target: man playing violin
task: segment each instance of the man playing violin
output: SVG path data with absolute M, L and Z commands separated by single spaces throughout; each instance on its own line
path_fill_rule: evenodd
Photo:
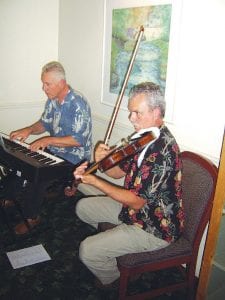
M 106 196 L 82 198 L 76 205 L 76 213 L 81 220 L 91 225 L 97 229 L 99 222 L 108 222 L 114 224 L 115 228 L 102 232 L 98 232 L 81 242 L 79 252 L 80 259 L 97 278 L 98 282 L 104 287 L 109 286 L 120 277 L 116 257 L 126 254 L 155 250 L 167 246 L 178 239 L 182 233 L 184 218 L 182 205 L 181 182 L 181 170 L 182 166 L 179 149 L 175 139 L 163 121 L 165 113 L 165 101 L 158 85 L 150 82 L 145 82 L 135 86 L 130 90 L 128 105 L 129 119 L 137 133 L 147 130 L 155 133 L 156 137 L 152 142 L 147 144 L 141 152 L 133 154 L 105 172 L 110 177 L 116 179 L 124 177 L 124 187 L 117 186 L 95 175 L 85 172 L 88 163 L 84 163 L 75 170 L 74 176 L 85 184 L 91 185 L 103 192 Z M 96 162 L 102 161 L 110 152 L 109 146 L 101 143 L 95 149 L 94 157 Z

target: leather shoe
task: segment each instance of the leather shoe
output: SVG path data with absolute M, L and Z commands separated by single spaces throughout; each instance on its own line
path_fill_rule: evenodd
M 2 207 L 6 208 L 15 206 L 15 202 L 13 200 L 6 199 L 2 200 L 2 204 L 1 202 Z
M 16 225 L 14 230 L 17 235 L 22 235 L 27 233 L 36 226 L 40 223 L 40 217 L 38 217 L 34 219 L 27 219 L 27 224 L 24 222 L 21 223 Z
M 70 186 L 65 187 L 64 192 L 65 196 L 70 197 L 74 196 L 75 195 L 77 191 L 77 187 L 74 185 L 73 184 L 71 188 Z

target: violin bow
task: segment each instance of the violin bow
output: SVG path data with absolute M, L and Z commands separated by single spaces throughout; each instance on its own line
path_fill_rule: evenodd
M 126 88 L 127 84 L 133 65 L 139 46 L 141 40 L 144 32 L 144 28 L 145 27 L 141 26 L 139 31 L 137 41 L 134 49 L 127 71 L 120 94 L 116 102 L 113 113 L 111 117 L 111 120 L 108 126 L 108 128 L 104 139 L 104 143 L 107 144 L 109 143 L 109 138 L 110 140 L 111 135 L 114 125 L 118 112 L 124 93 Z M 89 167 L 88 170 L 86 170 L 85 174 L 89 174 L 98 169 L 98 167 L 99 163 L 95 163 Z
M 108 128 L 104 139 L 104 143 L 107 145 L 109 142 L 114 125 L 118 112 L 123 96 L 126 88 L 129 77 L 130 74 L 133 66 L 134 60 L 136 56 L 138 48 L 144 32 L 144 28 L 145 27 L 141 26 L 139 31 L 137 41 L 134 49 L 133 54 L 128 67 L 127 71 L 120 94 L 116 102 L 113 113 L 111 117 L 111 120 L 108 126 Z

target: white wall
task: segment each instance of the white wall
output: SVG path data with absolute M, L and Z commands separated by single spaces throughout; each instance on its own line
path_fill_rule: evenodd
M 177 80 L 173 130 L 180 144 L 195 151 L 200 152 L 216 161 L 220 158 L 220 154 L 225 121 L 225 116 L 224 112 L 225 108 L 224 99 L 224 75 L 225 61 L 224 57 L 225 45 L 223 42 L 223 33 L 225 26 L 225 1 L 221 0 L 200 0 L 196 1 L 192 0 L 183 0 L 180 41 L 180 51 L 178 59 L 178 76 Z
M 106 117 L 105 110 L 112 111 L 112 109 L 101 105 L 100 101 L 102 77 L 103 38 L 104 22 L 103 18 L 104 14 L 104 1 L 100 0 L 88 0 L 84 1 L 74 0 L 68 0 L 64 1 L 60 1 L 59 42 L 59 58 L 65 66 L 67 73 L 67 79 L 74 88 L 80 90 L 88 99 L 92 108 L 93 116 L 97 123 L 94 126 L 94 140 L 103 139 L 107 124 L 108 118 L 104 119 Z M 98 119 L 96 115 L 101 116 Z M 100 125 L 100 129 L 96 125 Z M 104 120 L 102 121 L 102 116 Z
M 46 98 L 42 90 L 40 78 L 41 68 L 47 61 L 58 59 L 58 33 L 59 11 L 59 0 L 0 0 L 0 34 L 1 38 L 0 57 L 0 64 L 1 68 L 0 77 L 0 130 L 6 133 L 34 122 L 40 115 Z

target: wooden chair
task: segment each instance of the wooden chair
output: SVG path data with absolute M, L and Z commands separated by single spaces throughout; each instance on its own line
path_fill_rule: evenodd
M 194 299 L 196 287 L 196 278 L 195 273 L 199 247 L 206 226 L 210 219 L 213 199 L 217 176 L 217 168 L 209 161 L 205 158 L 192 152 L 182 151 L 183 171 L 182 183 L 184 208 L 185 216 L 185 227 L 184 232 L 181 238 L 167 247 L 159 250 L 125 255 L 117 258 L 118 267 L 120 272 L 119 300 L 130 299 L 149 299 L 165 293 L 169 293 L 181 289 L 186 289 L 187 299 Z M 173 268 L 182 274 L 183 278 L 182 282 L 171 284 L 144 292 L 140 294 L 127 296 L 129 279 L 140 274 L 147 272 L 154 272 L 169 268 Z M 104 230 L 104 223 L 100 225 L 100 230 Z

